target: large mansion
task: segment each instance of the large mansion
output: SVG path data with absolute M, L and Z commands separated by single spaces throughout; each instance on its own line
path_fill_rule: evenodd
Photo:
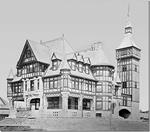
M 91 45 L 89 49 L 78 51 L 74 51 L 74 50 L 63 36 L 50 41 L 42 42 L 37 42 L 29 40 L 26 40 L 23 50 L 16 66 L 17 72 L 15 74 L 11 71 L 7 79 L 7 96 L 9 100 L 10 108 L 10 116 L 17 117 L 20 111 L 28 112 L 33 117 L 104 117 L 108 117 L 111 115 L 117 118 L 124 118 L 139 119 L 139 70 L 140 52 L 140 48 L 136 45 L 132 39 L 132 27 L 129 22 L 125 27 L 124 39 L 116 50 L 117 67 L 111 64 L 103 51 L 102 44 L 98 42 Z

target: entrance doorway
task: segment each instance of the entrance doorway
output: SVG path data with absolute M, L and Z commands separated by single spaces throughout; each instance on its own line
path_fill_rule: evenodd
M 40 104 L 40 99 L 38 98 L 34 98 L 36 99 L 32 99 L 30 102 L 30 106 L 31 110 L 39 110 Z

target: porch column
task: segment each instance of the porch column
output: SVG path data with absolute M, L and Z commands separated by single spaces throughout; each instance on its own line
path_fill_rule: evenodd
M 83 98 L 82 95 L 81 95 L 78 100 L 78 109 L 81 110 L 82 110 L 82 104 L 83 100 L 82 102 Z
M 26 101 L 26 105 L 29 110 L 30 108 L 30 100 L 27 96 Z
M 12 98 L 13 97 L 8 97 L 9 105 L 9 106 L 11 110 L 14 109 L 14 102 Z
M 43 103 L 44 109 L 47 109 L 48 105 L 47 98 L 44 94 L 43 97 Z
M 91 110 L 94 111 L 95 111 L 95 105 L 96 103 L 95 98 L 96 100 L 95 95 L 91 101 Z
M 78 97 L 78 110 L 80 111 L 81 115 L 82 118 L 83 116 L 83 95 L 80 95 L 79 99 Z
M 67 92 L 62 92 L 62 104 L 63 116 L 66 117 L 67 117 L 68 105 L 68 101 L 69 93 Z
M 44 104 L 43 99 L 44 99 L 42 95 L 40 97 L 40 105 L 39 109 L 42 110 L 44 108 Z
M 63 97 L 59 96 L 59 109 L 62 109 L 62 98 Z
M 10 118 L 16 118 L 16 110 L 14 108 L 14 102 L 12 98 L 10 97 L 8 97 L 9 103 L 10 112 L 9 115 Z
M 91 112 L 91 116 L 93 117 L 96 117 L 96 113 L 95 109 L 96 103 L 96 98 L 95 95 L 91 101 L 91 110 L 90 108 Z

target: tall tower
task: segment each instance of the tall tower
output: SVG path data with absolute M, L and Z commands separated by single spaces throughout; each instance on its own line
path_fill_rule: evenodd
M 122 90 L 121 94 L 122 96 L 122 100 L 120 104 L 120 110 L 123 109 L 125 110 L 119 113 L 119 115 L 125 118 L 131 117 L 129 118 L 134 119 L 138 119 L 139 117 L 139 69 L 140 53 L 141 49 L 136 45 L 132 39 L 132 33 L 133 35 L 132 27 L 131 23 L 129 19 L 130 18 L 129 11 L 129 5 L 128 7 L 127 24 L 125 27 L 124 36 L 123 40 L 120 45 L 116 50 L 117 67 L 117 71 L 121 80 L 122 86 Z

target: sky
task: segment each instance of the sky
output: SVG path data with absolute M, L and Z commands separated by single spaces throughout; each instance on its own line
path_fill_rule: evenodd
M 63 33 L 65 37 L 72 47 L 76 50 L 80 50 L 88 47 L 91 43 L 99 41 L 103 42 L 103 48 L 108 58 L 112 64 L 116 65 L 115 50 L 120 44 L 124 36 L 124 26 L 126 25 L 128 6 L 130 3 L 130 17 L 133 28 L 133 37 L 135 42 L 141 49 L 140 74 L 140 110 L 148 110 L 148 2 L 145 0 L 79 0 L 20 0 L 15 0 L 11 1 L 7 0 L 4 1 L 0 0 L 0 63 L 0 96 L 6 99 L 7 97 L 7 84 L 6 79 L 8 75 L 11 68 L 15 71 L 16 65 L 18 61 L 24 46 L 26 38 L 28 39 L 40 42 L 40 40 L 45 41 L 61 37 Z

